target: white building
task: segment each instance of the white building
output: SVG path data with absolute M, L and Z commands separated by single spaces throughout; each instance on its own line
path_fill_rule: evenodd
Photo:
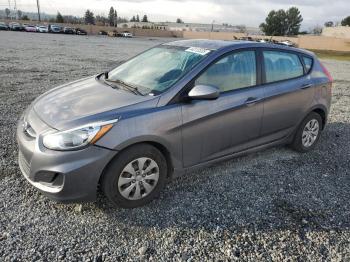
M 130 22 L 126 23 L 122 23 L 118 24 L 118 27 L 127 28 L 134 28 L 155 29 L 173 31 L 185 31 L 208 32 L 213 31 L 218 32 L 242 32 L 252 34 L 261 34 L 261 31 L 257 28 L 241 26 L 224 25 L 216 24 L 187 23 L 163 22 Z
M 118 27 L 125 28 L 136 28 L 151 29 L 168 30 L 167 26 L 161 23 L 145 22 L 129 22 L 127 23 L 122 23 L 118 24 Z

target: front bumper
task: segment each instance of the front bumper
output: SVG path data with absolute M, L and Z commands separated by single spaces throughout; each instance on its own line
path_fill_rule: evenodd
M 101 175 L 105 167 L 117 152 L 96 146 L 90 146 L 81 150 L 71 151 L 56 151 L 45 148 L 42 143 L 42 137 L 40 134 L 42 130 L 50 130 L 50 128 L 37 117 L 35 113 L 31 112 L 29 122 L 38 135 L 34 138 L 23 131 L 23 122 L 21 119 L 17 128 L 17 137 L 19 152 L 18 163 L 23 174 L 27 181 L 51 199 L 62 202 L 90 201 L 96 199 L 97 186 Z

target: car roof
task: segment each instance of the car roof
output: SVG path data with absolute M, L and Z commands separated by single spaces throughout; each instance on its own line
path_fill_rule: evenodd
M 164 45 L 178 46 L 181 47 L 190 47 L 203 48 L 213 50 L 217 50 L 224 47 L 232 45 L 232 42 L 230 41 L 216 40 L 196 39 L 194 40 L 182 40 L 166 43 Z
M 312 52 L 302 49 L 269 43 L 265 43 L 252 41 L 232 40 L 216 40 L 198 39 L 193 40 L 183 40 L 175 41 L 163 44 L 164 45 L 176 46 L 183 47 L 193 47 L 214 50 L 230 49 L 247 48 L 262 47 L 272 49 L 276 49 L 293 51 L 313 56 L 314 55 Z

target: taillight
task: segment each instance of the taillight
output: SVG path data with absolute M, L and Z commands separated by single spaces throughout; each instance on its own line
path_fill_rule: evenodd
M 333 78 L 329 72 L 326 68 L 322 63 L 320 63 L 323 70 L 323 71 L 331 83 L 333 82 Z

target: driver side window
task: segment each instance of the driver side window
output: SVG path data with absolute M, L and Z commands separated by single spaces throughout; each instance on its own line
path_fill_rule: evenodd
M 242 51 L 240 52 L 236 52 L 225 57 L 221 59 L 214 64 L 209 67 L 205 72 L 201 74 L 199 78 L 195 81 L 195 85 L 209 85 L 214 86 L 219 88 L 221 92 L 225 92 L 246 87 L 255 86 L 256 84 L 256 62 L 255 51 Z

